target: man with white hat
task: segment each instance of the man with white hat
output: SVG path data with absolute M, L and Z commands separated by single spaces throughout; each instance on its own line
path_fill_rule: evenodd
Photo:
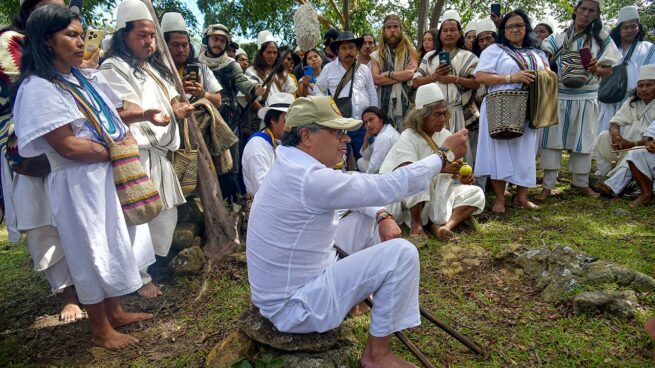
M 422 227 L 431 221 L 431 230 L 438 239 L 447 240 L 454 236 L 452 229 L 472 215 L 482 212 L 486 203 L 484 193 L 479 186 L 470 185 L 474 180 L 470 174 L 462 177 L 458 176 L 461 162 L 455 162 L 442 168 L 442 173 L 433 177 L 427 190 L 407 197 L 387 208 L 400 220 L 404 220 L 410 227 L 410 236 L 426 237 Z M 403 166 L 420 160 L 442 150 L 445 140 L 452 135 L 445 127 L 450 110 L 440 87 L 435 82 L 417 88 L 415 108 L 410 111 L 405 121 L 405 129 L 396 143 L 389 152 L 380 169 L 380 173 L 389 173 Z M 460 184 L 454 180 L 459 178 Z
M 155 218 L 148 223 L 156 256 L 164 257 L 168 255 L 177 221 L 177 206 L 186 202 L 175 171 L 167 157 L 179 148 L 180 142 L 177 120 L 187 118 L 192 112 L 193 108 L 187 103 L 180 102 L 174 85 L 172 74 L 157 52 L 155 25 L 145 4 L 139 0 L 123 0 L 117 7 L 117 30 L 114 34 L 106 59 L 100 67 L 101 72 L 113 90 L 122 99 L 124 109 L 119 110 L 122 120 L 130 125 L 130 131 L 139 145 L 142 164 L 159 191 L 164 207 L 163 211 Z M 149 298 L 162 294 L 157 286 L 152 283 L 150 275 L 144 269 L 141 274 L 144 287 L 138 291 L 140 295 Z
M 372 294 L 374 298 L 368 342 L 361 356 L 361 367 L 412 367 L 391 353 L 390 340 L 393 332 L 420 325 L 418 299 L 419 273 L 418 251 L 411 243 L 403 239 L 397 225 L 383 207 L 368 207 L 396 201 L 426 189 L 432 176 L 438 173 L 446 159 L 443 154 L 436 154 L 386 175 L 348 174 L 331 168 L 341 161 L 349 139 L 347 131 L 359 128 L 361 121 L 342 117 L 332 97 L 317 97 L 299 98 L 292 103 L 286 115 L 286 130 L 274 164 L 255 197 L 249 222 L 247 255 L 249 280 L 253 302 L 263 316 L 271 321 L 279 331 L 294 333 L 324 332 L 339 326 L 351 308 Z M 335 233 L 339 223 L 338 210 L 353 207 L 366 211 L 376 211 L 382 243 L 359 251 L 361 245 L 351 250 L 352 256 L 336 262 Z M 445 140 L 453 160 L 466 152 L 466 131 Z
M 240 65 L 241 69 L 245 72 L 249 66 L 250 64 L 248 56 L 245 50 L 244 50 L 240 48 L 235 52 L 235 61 Z
M 191 44 L 186 23 L 183 18 L 182 14 L 175 12 L 164 13 L 161 22 L 161 26 L 164 37 L 174 62 L 177 70 L 184 82 L 184 89 L 189 99 L 193 101 L 202 98 L 206 98 L 218 109 L 221 104 L 221 86 L 207 65 L 198 63 L 195 57 L 195 53 Z M 193 75 L 197 71 L 187 69 L 187 65 L 198 66 L 197 75 Z
M 619 13 L 616 26 L 610 31 L 610 35 L 621 53 L 621 57 L 614 66 L 617 66 L 625 63 L 627 75 L 627 85 L 622 100 L 614 103 L 606 103 L 601 101 L 600 106 L 600 115 L 598 129 L 599 134 L 604 131 L 607 131 L 610 125 L 610 120 L 626 100 L 633 95 L 637 84 L 637 77 L 641 66 L 655 63 L 655 46 L 650 42 L 644 39 L 646 32 L 640 20 L 638 10 L 636 6 L 628 6 L 621 9 Z M 602 171 L 598 174 L 604 175 Z
M 383 34 L 376 51 L 371 54 L 371 70 L 374 81 L 380 92 L 378 105 L 396 124 L 399 131 L 403 130 L 403 120 L 410 106 L 411 86 L 413 76 L 420 63 L 419 55 L 412 42 L 404 33 L 401 19 L 398 15 L 390 14 L 383 20 Z
M 240 92 L 246 96 L 261 95 L 265 94 L 265 89 L 248 79 L 239 65 L 231 58 L 227 56 L 226 51 L 228 44 L 232 40 L 232 35 L 227 27 L 221 24 L 214 24 L 208 26 L 203 33 L 203 48 L 199 55 L 199 61 L 210 68 L 219 82 L 223 89 L 221 90 L 222 104 L 219 112 L 238 138 L 240 134 L 239 119 L 241 108 L 237 102 L 236 96 Z M 239 182 L 241 142 L 230 147 L 230 153 L 235 164 L 229 172 L 219 176 L 221 191 L 224 198 L 234 199 L 243 191 Z
M 251 195 L 255 195 L 271 167 L 275 159 L 275 149 L 279 143 L 284 131 L 286 113 L 290 105 L 294 100 L 293 94 L 285 93 L 278 93 L 273 95 L 269 98 L 265 107 L 261 108 L 258 112 L 259 118 L 264 121 L 265 127 L 262 131 L 254 133 L 250 138 L 244 149 L 242 157 L 242 168 L 244 181 L 247 193 Z

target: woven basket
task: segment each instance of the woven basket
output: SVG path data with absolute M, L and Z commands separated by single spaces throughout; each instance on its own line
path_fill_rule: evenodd
M 528 103 L 528 91 L 514 90 L 516 91 L 499 91 L 491 93 L 486 96 L 486 112 L 490 137 L 496 139 L 511 139 L 519 137 L 523 135 L 526 118 Z
M 174 152 L 172 163 L 183 192 L 184 196 L 188 196 L 194 193 L 197 187 L 198 169 L 198 149 L 191 149 L 187 119 L 185 119 L 183 125 L 183 129 L 185 148 Z

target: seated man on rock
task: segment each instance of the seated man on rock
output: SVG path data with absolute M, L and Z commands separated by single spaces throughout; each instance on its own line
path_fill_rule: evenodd
M 644 145 L 646 142 L 643 138 L 643 133 L 655 119 L 655 73 L 655 65 L 645 65 L 640 68 L 636 90 L 636 95 L 626 100 L 617 113 L 611 118 L 609 130 L 601 132 L 596 142 L 597 156 L 597 175 L 611 176 L 621 168 L 627 168 L 625 160 L 628 151 L 616 152 L 618 150 L 625 150 Z M 616 162 L 616 166 L 612 168 L 612 162 Z
M 441 174 L 434 176 L 426 190 L 404 198 L 400 202 L 387 206 L 393 215 L 409 223 L 411 236 L 425 238 L 423 228 L 430 220 L 432 231 L 438 239 L 447 240 L 454 236 L 452 229 L 472 215 L 482 212 L 485 205 L 485 195 L 480 187 L 472 185 L 474 178 L 471 174 L 459 178 L 460 184 L 453 179 L 459 176 L 460 162 L 454 162 L 445 166 Z M 432 83 L 417 88 L 415 107 L 410 112 L 405 120 L 405 129 L 396 143 L 388 153 L 380 169 L 380 173 L 393 172 L 399 168 L 447 149 L 442 145 L 452 134 L 444 128 L 449 116 L 448 106 L 438 85 Z
M 601 193 L 607 195 L 616 195 L 620 194 L 630 181 L 634 179 L 642 192 L 630 205 L 630 207 L 637 207 L 643 204 L 652 202 L 653 194 L 653 182 L 655 178 L 655 121 L 653 121 L 643 135 L 644 148 L 639 149 L 627 152 L 625 159 L 626 165 L 617 171 L 608 179 L 603 183 L 600 184 Z
M 392 333 L 421 324 L 418 302 L 419 270 L 418 252 L 412 244 L 400 238 L 401 231 L 391 217 L 383 209 L 376 211 L 381 243 L 362 250 L 351 245 L 353 255 L 338 262 L 333 246 L 338 243 L 336 233 L 340 222 L 339 209 L 358 208 L 363 212 L 373 211 L 383 205 L 426 190 L 432 178 L 440 172 L 446 155 L 440 152 L 384 175 L 348 174 L 331 168 L 342 160 L 350 139 L 346 132 L 360 128 L 361 121 L 342 117 L 332 97 L 319 97 L 299 98 L 292 103 L 286 117 L 286 131 L 276 152 L 276 160 L 255 197 L 249 221 L 247 254 L 248 274 L 253 302 L 263 316 L 271 321 L 281 332 L 298 333 L 324 332 L 339 326 L 351 308 L 372 294 L 376 302 L 372 310 L 369 338 L 361 359 L 362 367 L 413 367 L 391 353 L 390 340 Z M 452 160 L 463 156 L 466 151 L 467 131 L 463 131 L 444 140 L 443 144 Z M 351 235 L 356 245 L 364 235 L 355 232 Z

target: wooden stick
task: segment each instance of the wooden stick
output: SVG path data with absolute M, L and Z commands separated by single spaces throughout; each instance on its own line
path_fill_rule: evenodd
M 618 153 L 630 151 L 644 148 L 646 147 L 642 145 L 643 146 L 637 146 L 630 148 L 619 150 L 612 150 L 613 153 Z
M 189 118 L 191 122 L 190 131 L 198 147 L 198 191 L 203 207 L 206 242 L 203 251 L 206 257 L 214 261 L 218 261 L 224 256 L 234 251 L 238 246 L 235 241 L 236 235 L 234 226 L 230 222 L 231 217 L 222 203 L 222 194 L 218 182 L 216 170 L 195 118 L 192 114 Z M 164 38 L 156 13 L 150 0 L 142 0 L 148 8 L 157 32 L 157 50 L 162 53 L 172 72 L 177 90 L 183 102 L 189 102 L 184 91 L 182 81 L 177 71 L 173 60 Z

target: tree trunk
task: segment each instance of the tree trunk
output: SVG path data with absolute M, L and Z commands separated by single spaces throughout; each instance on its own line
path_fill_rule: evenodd
M 191 114 L 189 128 L 194 140 L 198 145 L 198 183 L 199 195 L 202 202 L 205 226 L 206 243 L 204 247 L 204 254 L 211 261 L 218 261 L 224 256 L 234 251 L 237 246 L 236 241 L 236 229 L 232 216 L 229 215 L 222 202 L 222 194 L 218 182 L 217 174 L 210 155 L 194 116 Z M 170 68 L 181 100 L 189 102 L 184 92 L 182 82 L 176 68 L 163 36 L 162 31 L 152 4 L 150 0 L 142 0 L 148 7 L 154 22 L 157 32 L 157 50 L 162 53 Z
M 344 24 L 343 22 L 344 31 L 350 31 L 350 13 L 349 9 L 350 1 L 348 0 L 343 0 L 343 8 L 342 12 L 343 18 Z
M 419 49 L 422 44 L 422 37 L 425 30 L 426 23 L 428 10 L 429 6 L 429 0 L 420 0 L 419 5 L 419 15 L 417 33 L 417 45 Z
M 442 13 L 443 7 L 445 3 L 445 0 L 436 0 L 436 1 L 433 7 L 430 22 L 430 29 L 435 28 L 438 26 L 439 20 Z

